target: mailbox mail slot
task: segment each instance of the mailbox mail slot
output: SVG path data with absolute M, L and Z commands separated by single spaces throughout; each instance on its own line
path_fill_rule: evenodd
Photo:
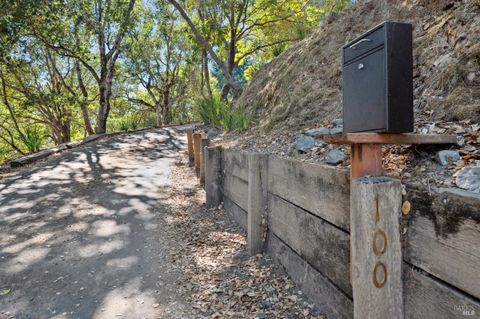
M 413 131 L 413 91 L 412 28 L 411 24 L 392 22 L 384 22 L 343 47 L 343 129 L 345 133 L 350 132 L 408 132 Z

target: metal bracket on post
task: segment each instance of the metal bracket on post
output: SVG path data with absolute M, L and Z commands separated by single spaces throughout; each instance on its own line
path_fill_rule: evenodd
M 351 144 L 351 177 L 353 178 L 365 176 L 378 176 L 382 175 L 382 144 Z

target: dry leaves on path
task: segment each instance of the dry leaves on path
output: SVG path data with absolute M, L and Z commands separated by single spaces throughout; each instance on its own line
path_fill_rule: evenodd
M 267 255 L 247 256 L 245 235 L 222 208 L 207 210 L 204 204 L 205 193 L 199 186 L 192 170 L 183 158 L 177 165 L 172 174 L 175 184 L 172 197 L 168 200 L 172 210 L 169 220 L 169 232 L 178 239 L 175 247 L 171 250 L 169 255 L 175 268 L 179 268 L 181 274 L 176 283 L 177 292 L 191 305 L 191 318 L 324 318 L 318 308 L 312 304 L 292 282 L 281 268 L 274 265 L 273 261 Z

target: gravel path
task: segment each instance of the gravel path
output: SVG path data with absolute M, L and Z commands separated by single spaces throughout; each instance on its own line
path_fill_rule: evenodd
M 247 257 L 244 235 L 230 220 L 222 209 L 208 210 L 204 208 L 204 193 L 184 159 L 185 137 L 172 130 L 155 130 L 115 136 L 68 151 L 46 161 L 10 174 L 0 180 L 0 318 L 263 318 L 309 318 L 320 317 L 320 311 L 306 300 L 280 269 L 276 269 L 268 256 Z

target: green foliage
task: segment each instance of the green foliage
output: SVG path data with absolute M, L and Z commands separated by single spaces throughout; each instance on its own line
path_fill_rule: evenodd
M 27 148 L 29 153 L 32 153 L 40 151 L 42 145 L 43 145 L 45 137 L 43 130 L 40 127 L 36 126 L 29 126 L 25 129 L 25 133 L 24 135 L 25 139 L 24 143 Z
M 205 59 L 205 49 L 198 43 L 186 22 L 168 0 L 136 0 L 128 19 L 125 14 L 132 0 L 51 0 L 47 1 L 29 0 L 4 1 L 0 11 L 0 162 L 24 153 L 37 151 L 41 148 L 83 138 L 91 132 L 91 127 L 99 124 L 101 86 L 99 82 L 103 65 L 114 65 L 114 74 L 107 125 L 108 131 L 127 131 L 169 123 L 183 123 L 199 118 L 208 123 L 229 130 L 245 130 L 249 125 L 248 114 L 243 107 L 232 108 L 227 101 L 221 101 L 220 92 L 226 82 L 223 72 L 209 55 Z M 349 4 L 348 0 L 307 1 L 303 0 L 181 0 L 182 4 L 194 24 L 222 62 L 232 71 L 235 83 L 243 87 L 265 63 L 284 52 L 293 42 L 309 35 L 329 12 L 344 10 Z M 122 43 L 119 50 L 108 53 L 118 40 Z M 102 51 L 98 42 L 104 40 L 105 44 Z
M 108 125 L 108 130 L 111 132 L 125 131 L 123 132 L 135 130 L 140 128 L 143 127 L 142 118 L 136 113 L 129 113 L 122 116 L 112 117 L 109 122 Z
M 250 123 L 250 122 L 245 106 L 244 108 L 243 106 L 238 108 L 232 112 L 233 116 L 234 128 L 240 131 L 244 131 L 245 130 L 249 127 Z
M 207 98 L 200 98 L 195 101 L 194 109 L 197 114 L 203 122 L 211 125 L 216 126 L 220 125 L 220 121 L 226 112 L 228 106 L 221 100 L 219 95 L 214 95 L 211 99 Z
M 234 116 L 232 112 L 227 108 L 223 108 L 225 109 L 222 109 L 219 119 L 220 126 L 224 129 L 228 131 L 232 129 L 234 126 Z
M 121 131 L 124 132 L 131 131 L 143 128 L 150 128 L 155 126 L 155 113 L 150 111 L 129 110 L 123 114 L 112 114 L 112 116 L 108 123 L 108 132 L 117 132 Z
M 207 124 L 214 126 L 220 126 L 226 130 L 237 130 L 242 131 L 248 128 L 249 124 L 249 121 L 247 113 L 244 107 L 240 107 L 231 111 L 230 107 L 226 103 L 222 101 L 218 95 L 214 95 L 212 99 L 206 98 L 198 99 L 195 104 L 195 110 L 202 121 L 203 121 Z

